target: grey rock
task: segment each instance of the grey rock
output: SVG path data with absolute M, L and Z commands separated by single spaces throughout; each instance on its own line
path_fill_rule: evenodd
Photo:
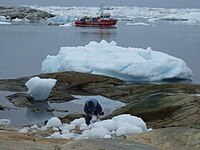
M 0 6 L 0 16 L 4 16 L 11 21 L 14 19 L 18 18 L 19 19 L 27 19 L 31 22 L 38 22 L 42 20 L 46 20 L 47 18 L 51 18 L 55 16 L 55 15 L 49 13 L 41 10 L 35 9 L 29 7 L 21 6 Z
M 92 139 L 90 140 L 84 140 L 72 141 L 65 144 L 61 146 L 61 150 L 69 149 L 69 150 L 73 149 L 84 150 L 118 150 L 137 150 L 158 150 L 158 149 L 153 147 L 142 144 L 139 143 L 122 140 L 110 139 Z
M 200 131 L 199 129 L 195 129 L 179 127 L 170 127 L 172 128 L 154 129 L 152 131 L 140 134 L 131 135 L 126 137 L 127 140 L 141 143 L 155 147 L 159 148 L 162 150 L 179 150 L 177 149 L 186 150 L 199 150 L 200 148 Z

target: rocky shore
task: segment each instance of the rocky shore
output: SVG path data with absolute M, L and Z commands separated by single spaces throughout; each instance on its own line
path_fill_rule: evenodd
M 31 145 L 35 145 L 35 149 L 65 149 L 63 148 L 71 149 L 75 148 L 80 149 L 132 149 L 136 148 L 139 149 L 175 149 L 196 149 L 200 149 L 200 89 L 200 85 L 181 83 L 144 84 L 131 84 L 114 78 L 97 75 L 93 75 L 84 73 L 70 72 L 64 72 L 60 73 L 42 74 L 37 76 L 44 78 L 53 78 L 58 80 L 47 101 L 59 102 L 60 101 L 69 101 L 73 99 L 73 95 L 77 94 L 82 95 L 101 95 L 114 100 L 118 100 L 127 104 L 126 106 L 115 111 L 110 115 L 103 118 L 104 119 L 113 117 L 113 116 L 126 113 L 140 117 L 145 121 L 148 127 L 154 130 L 140 134 L 127 136 L 120 139 L 111 139 L 107 140 L 101 139 L 76 141 L 62 140 L 56 140 L 53 143 L 51 139 L 44 139 L 42 135 L 32 135 L 26 134 L 24 135 L 17 133 L 10 128 L 2 127 L 0 131 L 0 149 L 5 149 L 6 146 L 14 147 L 21 144 L 21 149 L 25 149 L 27 145 L 31 150 Z M 25 92 L 27 91 L 25 84 L 31 77 L 25 77 L 23 78 L 0 80 L 0 91 L 11 91 L 16 93 L 7 97 L 16 107 L 31 107 L 31 101 L 27 96 Z M 72 114 L 63 118 L 63 121 L 72 120 L 82 114 Z
M 41 10 L 35 9 L 29 7 L 23 6 L 1 6 L 0 4 L 0 16 L 3 16 L 7 19 L 5 20 L 11 21 L 15 19 L 19 19 L 28 20 L 33 23 L 43 21 L 41 20 L 46 20 L 46 19 L 54 17 L 55 15 L 49 13 Z

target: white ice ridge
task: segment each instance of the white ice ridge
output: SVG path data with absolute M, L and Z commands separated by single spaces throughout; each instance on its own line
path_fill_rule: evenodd
M 72 71 L 88 73 L 94 74 L 98 74 L 110 76 L 125 80 L 132 81 L 160 81 L 164 79 L 174 78 L 185 79 L 191 78 L 193 72 L 189 69 L 184 61 L 180 59 L 158 51 L 155 51 L 150 48 L 145 49 L 139 48 L 128 47 L 128 48 L 119 46 L 113 41 L 109 43 L 103 40 L 99 43 L 92 41 L 88 45 L 75 47 L 61 47 L 59 53 L 55 56 L 47 56 L 45 60 L 42 63 L 42 73 L 48 73 L 66 71 Z
M 28 89 L 28 95 L 29 95 L 35 100 L 46 100 L 48 97 L 52 89 L 56 83 L 57 80 L 55 79 L 42 79 L 38 77 L 34 77 L 32 78 L 25 83 L 25 84 Z
M 119 20 L 133 20 L 137 18 L 142 18 L 149 19 L 149 21 L 153 21 L 152 20 L 156 21 L 160 20 L 177 21 L 182 21 L 185 23 L 190 23 L 199 24 L 200 22 L 200 9 L 184 8 L 186 9 L 168 8 L 158 8 L 138 7 L 134 7 L 120 6 L 118 7 L 114 6 L 110 6 L 108 7 L 104 7 L 105 11 L 109 11 L 111 15 Z M 47 11 L 56 15 L 56 16 L 53 21 L 57 21 L 66 22 L 74 20 L 76 18 L 86 16 L 95 16 L 100 13 L 99 8 L 100 7 L 61 7 L 57 6 L 45 7 L 41 7 L 37 6 L 36 8 L 38 8 Z

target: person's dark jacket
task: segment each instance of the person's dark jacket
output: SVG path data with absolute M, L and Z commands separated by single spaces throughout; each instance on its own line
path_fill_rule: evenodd
M 102 108 L 98 101 L 95 99 L 92 99 L 88 100 L 87 100 L 84 107 L 84 110 L 86 114 L 103 115 L 102 114 Z M 94 105 L 91 106 L 89 105 L 90 101 L 92 101 Z

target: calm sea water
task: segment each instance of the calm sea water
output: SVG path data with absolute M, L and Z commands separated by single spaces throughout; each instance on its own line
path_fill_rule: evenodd
M 0 78 L 11 78 L 39 74 L 41 69 L 41 64 L 47 55 L 57 55 L 61 47 L 66 46 L 76 46 L 88 44 L 92 40 L 99 42 L 104 39 L 109 42 L 114 40 L 119 46 L 130 47 L 145 48 L 150 47 L 154 50 L 161 51 L 179 58 L 183 59 L 191 69 L 193 71 L 194 75 L 192 79 L 194 83 L 200 83 L 200 72 L 199 68 L 200 60 L 199 58 L 200 54 L 200 30 L 199 26 L 191 25 L 185 25 L 158 23 L 153 26 L 129 26 L 125 25 L 125 22 L 119 22 L 116 28 L 103 29 L 97 28 L 80 28 L 72 26 L 70 27 L 48 26 L 42 25 L 12 25 L 0 26 Z

